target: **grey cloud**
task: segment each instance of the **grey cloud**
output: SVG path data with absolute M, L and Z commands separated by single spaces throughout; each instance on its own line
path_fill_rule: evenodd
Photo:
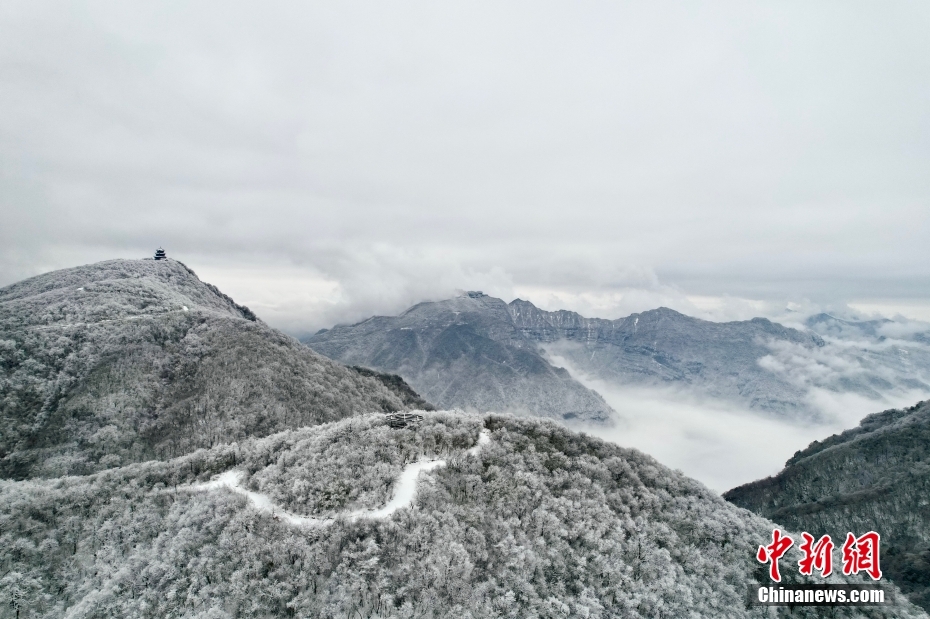
M 738 404 L 699 396 L 687 387 L 645 388 L 617 384 L 586 376 L 562 357 L 552 355 L 552 360 L 569 371 L 574 378 L 601 394 L 620 417 L 614 427 L 591 427 L 588 432 L 621 445 L 640 449 L 667 465 L 678 469 L 721 492 L 741 484 L 775 474 L 799 448 L 856 425 L 865 415 L 884 409 L 907 406 L 930 396 L 930 389 L 906 385 L 915 369 L 867 356 L 861 356 L 829 346 L 812 352 L 796 345 L 773 346 L 773 354 L 759 361 L 764 368 L 787 375 L 805 389 L 813 409 L 822 414 L 809 422 L 769 416 L 744 408 Z M 877 375 L 888 381 L 887 389 L 879 393 L 868 379 Z M 921 362 L 924 369 L 930 356 L 925 352 Z M 835 388 L 844 380 L 848 381 L 842 390 Z M 855 389 L 855 380 L 864 388 Z
M 924 341 L 930 341 L 930 323 L 914 320 L 909 320 L 900 316 L 896 316 L 894 320 L 878 325 L 877 333 L 888 338 L 904 338 L 907 342 L 912 337 L 919 334 L 924 334 Z
M 362 3 L 316 4 L 223 2 L 173 5 L 115 2 L 7 2 L 0 10 L 0 209 L 0 285 L 43 270 L 118 256 L 145 256 L 158 244 L 202 273 L 213 274 L 242 301 L 265 306 L 279 324 L 295 331 L 402 309 L 413 302 L 479 286 L 504 297 L 530 288 L 544 294 L 624 296 L 613 312 L 653 300 L 687 309 L 691 295 L 746 297 L 783 307 L 787 301 L 838 304 L 869 297 L 930 299 L 929 194 L 930 121 L 924 109 L 930 89 L 930 9 L 916 2 L 882 6 L 722 3 Z M 337 286 L 331 296 L 252 294 L 236 272 L 287 269 L 294 287 L 325 281 Z

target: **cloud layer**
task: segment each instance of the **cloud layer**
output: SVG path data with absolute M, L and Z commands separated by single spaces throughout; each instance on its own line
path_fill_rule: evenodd
M 244 302 L 263 307 L 272 321 L 295 332 L 400 309 L 416 301 L 446 296 L 457 288 L 478 288 L 507 297 L 532 291 L 611 314 L 655 303 L 700 307 L 692 299 L 835 303 L 878 298 L 923 303 L 930 299 L 928 180 L 930 67 L 930 9 L 922 3 L 864 6 L 841 3 L 426 3 L 223 3 L 12 2 L 0 6 L 0 209 L 0 285 L 45 270 L 113 257 L 144 256 L 160 245 Z
M 623 446 L 636 448 L 652 456 L 665 465 L 680 470 L 719 492 L 777 473 L 794 453 L 813 442 L 855 426 L 867 414 L 890 408 L 909 406 L 928 396 L 927 391 L 898 392 L 875 400 L 855 393 L 839 393 L 823 389 L 812 389 L 811 402 L 830 419 L 824 423 L 801 423 L 796 420 L 774 418 L 724 402 L 697 398 L 685 391 L 622 387 L 591 379 L 566 366 L 577 380 L 599 392 L 621 417 L 614 427 L 590 427 L 587 432 Z

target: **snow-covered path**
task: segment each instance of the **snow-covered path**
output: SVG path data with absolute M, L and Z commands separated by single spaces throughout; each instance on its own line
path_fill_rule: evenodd
M 329 524 L 334 520 L 310 517 L 297 515 L 277 507 L 267 495 L 250 491 L 241 485 L 243 473 L 240 471 L 232 470 L 219 475 L 216 479 L 191 487 L 195 490 L 212 490 L 222 488 L 227 488 L 248 498 L 253 507 L 260 511 L 268 513 L 291 524 L 299 526 L 320 526 Z
M 232 469 L 210 481 L 192 486 L 192 490 L 205 491 L 227 488 L 248 498 L 253 507 L 295 526 L 308 526 L 315 527 L 328 525 L 334 522 L 334 518 L 318 518 L 294 514 L 275 504 L 267 495 L 251 491 L 241 485 L 243 473 Z M 421 472 L 432 470 L 446 465 L 446 460 L 440 459 L 428 460 L 424 459 L 406 466 L 394 485 L 394 492 L 391 500 L 379 509 L 362 509 L 343 513 L 344 517 L 350 520 L 365 519 L 385 519 L 398 510 L 411 505 L 415 498 L 418 477 Z M 481 430 L 477 444 L 465 452 L 469 455 L 478 455 L 482 447 L 490 443 L 490 433 L 486 430 Z
M 478 455 L 482 448 L 486 445 L 490 443 L 490 432 L 486 429 L 482 429 L 479 434 L 478 440 L 475 446 L 466 451 L 470 455 Z

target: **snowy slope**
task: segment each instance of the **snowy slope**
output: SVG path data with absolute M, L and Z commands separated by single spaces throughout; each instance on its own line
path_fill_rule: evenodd
M 399 431 L 389 428 L 382 415 L 369 415 L 203 451 L 170 461 L 138 464 L 77 479 L 0 482 L 0 520 L 8 533 L 3 593 L 17 588 L 17 603 L 34 617 L 203 617 L 229 619 L 251 617 L 588 617 L 772 617 L 772 609 L 746 605 L 747 585 L 767 579 L 767 569 L 755 560 L 756 548 L 770 537 L 773 523 L 727 503 L 696 482 L 666 468 L 645 455 L 578 434 L 545 420 L 427 412 L 421 425 Z M 420 473 L 414 500 L 383 518 L 349 518 L 346 511 L 376 509 L 385 503 L 409 462 L 445 458 L 446 466 Z M 309 527 L 254 506 L 248 497 L 220 488 L 205 491 L 195 485 L 228 470 L 242 471 L 244 486 L 295 515 L 333 520 L 324 526 Z M 927 617 L 901 600 L 892 606 L 868 609 L 871 617 Z M 797 582 L 796 554 L 782 560 L 785 581 Z M 862 609 L 836 608 L 831 617 L 864 616 Z M 491 438 L 477 453 L 471 453 L 483 428 Z M 791 616 L 820 616 L 797 608 Z
M 357 413 L 405 409 L 404 401 L 381 381 L 361 375 L 315 353 L 267 325 L 176 261 L 116 260 L 36 276 L 0 290 L 0 476 L 15 478 L 85 473 L 124 463 L 179 455 L 201 447 L 300 426 L 335 420 Z

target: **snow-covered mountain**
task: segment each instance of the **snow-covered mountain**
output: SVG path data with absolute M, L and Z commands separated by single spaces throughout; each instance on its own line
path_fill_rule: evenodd
M 375 316 L 355 325 L 336 327 L 301 340 L 316 351 L 346 364 L 363 366 L 400 375 L 425 398 L 440 407 L 539 415 L 561 419 L 591 422 L 608 420 L 612 411 L 600 396 L 571 378 L 566 370 L 554 366 L 547 361 L 536 343 L 521 332 L 513 322 L 507 303 L 475 291 L 445 301 L 420 303 L 396 317 Z
M 119 260 L 51 273 L 0 290 L 0 455 L 4 480 L 0 480 L 0 617 L 193 617 L 215 619 L 262 616 L 443 617 L 770 616 L 768 609 L 746 605 L 747 587 L 768 577 L 754 555 L 776 524 L 729 504 L 704 486 L 644 455 L 537 418 L 426 411 L 403 428 L 380 413 L 430 406 L 398 376 L 341 366 L 269 327 L 178 262 Z M 599 398 L 544 361 L 536 341 L 517 327 L 506 303 L 477 294 L 438 304 L 424 304 L 405 313 L 388 342 L 429 342 L 423 367 L 466 372 L 465 377 L 506 392 L 513 385 L 524 407 L 538 401 L 577 404 L 561 411 L 608 413 Z M 872 611 L 875 617 L 927 617 L 902 600 Z M 834 617 L 858 616 L 856 609 L 837 608 Z M 796 571 L 786 570 L 786 582 L 802 582 Z M 385 331 L 375 318 L 372 333 Z
M 663 307 L 614 320 L 587 318 L 570 311 L 544 311 L 519 298 L 510 303 L 479 293 L 469 293 L 446 301 L 421 303 L 394 317 L 376 316 L 355 325 L 337 326 L 302 340 L 315 350 L 336 360 L 400 374 L 418 391 L 439 406 L 518 412 L 532 411 L 549 417 L 588 420 L 604 419 L 611 409 L 597 394 L 582 386 L 559 366 L 568 367 L 575 377 L 592 379 L 614 387 L 670 388 L 696 396 L 719 400 L 779 417 L 815 419 L 822 415 L 811 394 L 817 388 L 832 393 L 852 393 L 878 401 L 889 393 L 930 393 L 930 349 L 915 335 L 908 340 L 875 338 L 864 344 L 861 332 L 851 339 L 848 329 L 840 336 L 823 317 L 813 319 L 807 330 L 789 328 L 763 318 L 721 323 L 696 319 Z
M 889 410 L 866 417 L 858 427 L 813 443 L 793 456 L 777 475 L 732 489 L 723 496 L 731 502 L 789 527 L 808 531 L 818 537 L 829 533 L 834 540 L 844 540 L 848 531 L 877 531 L 882 535 L 883 571 L 918 605 L 930 610 L 930 401 L 905 409 Z
M 355 325 L 339 326 L 302 340 L 315 350 L 336 360 L 400 374 L 425 397 L 443 407 L 458 407 L 482 410 L 532 410 L 548 416 L 591 420 L 605 417 L 610 407 L 557 366 L 563 363 L 579 374 L 617 386 L 673 387 L 774 414 L 809 417 L 814 414 L 807 398 L 809 386 L 778 366 L 778 351 L 789 349 L 810 356 L 826 344 L 817 334 L 790 329 L 760 317 L 749 321 L 719 323 L 693 318 L 663 307 L 616 320 L 589 318 L 567 311 L 547 312 L 520 298 L 508 303 L 476 292 L 445 301 L 418 304 L 396 317 L 376 316 Z
M 363 375 L 317 354 L 270 327 L 214 287 L 199 280 L 192 270 L 173 260 L 115 260 L 41 275 L 0 289 L 0 478 L 81 474 L 136 461 L 177 456 L 200 448 L 372 411 L 411 409 L 409 395 L 390 388 L 390 382 Z
M 382 415 L 369 415 L 211 448 L 165 462 L 146 462 L 68 480 L 0 481 L 0 521 L 3 525 L 2 617 L 108 617 L 234 619 L 249 617 L 356 617 L 360 618 L 623 617 L 773 617 L 775 609 L 746 604 L 748 586 L 768 582 L 768 569 L 756 560 L 757 547 L 770 539 L 774 523 L 728 503 L 698 483 L 642 454 L 573 432 L 543 419 L 426 412 L 421 424 L 393 430 Z M 419 474 L 415 495 L 395 511 L 382 509 L 410 465 L 424 459 L 445 462 Z M 830 608 L 830 617 L 927 617 L 900 598 L 893 605 L 869 608 Z M 823 581 L 798 575 L 796 547 L 782 559 L 783 583 Z M 830 582 L 862 581 L 834 573 Z M 822 616 L 795 608 L 791 616 Z
M 821 337 L 782 326 L 763 318 L 746 321 L 718 323 L 693 318 L 667 308 L 659 308 L 615 320 L 585 318 L 574 312 L 540 310 L 530 302 L 516 299 L 507 306 L 514 324 L 526 338 L 546 346 L 548 351 L 568 361 L 574 369 L 588 376 L 618 385 L 667 386 L 689 389 L 704 396 L 737 402 L 757 410 L 779 413 L 794 413 L 807 410 L 804 387 L 759 362 L 770 356 L 773 347 L 788 346 L 810 351 L 825 345 Z

